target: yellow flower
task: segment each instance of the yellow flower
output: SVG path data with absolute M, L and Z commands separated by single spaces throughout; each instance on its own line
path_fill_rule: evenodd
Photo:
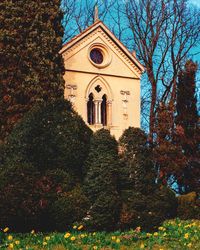
M 157 236 L 158 236 L 158 232 L 156 232 L 152 235 Z
M 47 242 L 44 241 L 43 244 L 43 246 L 47 245 Z
M 81 230 L 83 227 L 83 225 L 80 225 L 78 228 L 78 230 Z
M 150 233 L 145 234 L 148 236 L 146 237 L 149 237 L 153 235 Z
M 111 239 L 114 240 L 116 239 L 116 236 L 112 236 Z
M 46 236 L 45 238 L 47 242 L 48 241 L 50 240 L 50 236 Z
M 5 233 L 9 231 L 9 228 L 7 227 L 3 229 L 4 234 Z
M 166 229 L 163 227 L 162 227 L 157 228 L 161 231 L 165 231 Z
M 143 249 L 145 248 L 145 245 L 142 243 L 141 242 L 140 248 Z
M 161 250 L 165 250 L 162 248 L 158 249 Z
M 94 232 L 93 235 L 94 237 L 96 234 L 96 232 Z
M 93 246 L 93 249 L 96 250 L 99 248 L 97 246 Z
M 85 234 L 81 234 L 80 237 L 83 238 L 85 237 Z
M 9 235 L 8 238 L 9 242 L 10 241 L 13 239 L 12 235 Z
M 70 241 L 74 241 L 76 239 L 73 235 L 70 239 L 72 240 Z
M 19 245 L 20 243 L 20 241 L 18 240 L 14 242 L 16 243 L 14 244 Z
M 190 243 L 187 245 L 190 249 L 192 247 L 192 243 Z
M 78 227 L 75 225 L 74 224 L 73 229 L 76 229 Z
M 120 239 L 118 237 L 116 240 L 116 243 L 120 243 Z
M 35 234 L 35 230 L 33 230 L 32 229 L 31 234 Z
M 64 238 L 69 238 L 71 234 L 70 233 L 66 233 L 64 236 Z
M 189 238 L 189 234 L 187 232 L 184 236 L 185 239 L 188 239 Z
M 14 246 L 11 242 L 11 244 L 9 244 L 9 248 L 12 249 L 14 248 Z

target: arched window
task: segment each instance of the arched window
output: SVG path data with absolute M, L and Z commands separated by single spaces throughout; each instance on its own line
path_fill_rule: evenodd
M 94 98 L 92 93 L 90 93 L 88 102 L 87 103 L 87 119 L 89 124 L 91 125 L 95 123 L 95 111 L 94 104 L 93 100 Z
M 107 124 L 107 98 L 105 94 L 104 94 L 102 98 L 101 109 L 101 122 L 103 126 L 106 126 Z

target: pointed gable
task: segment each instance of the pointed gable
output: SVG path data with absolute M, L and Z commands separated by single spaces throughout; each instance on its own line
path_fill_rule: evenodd
M 64 58 L 66 70 L 75 70 L 87 72 L 94 71 L 94 67 L 89 61 L 83 64 L 81 58 L 88 56 L 88 51 L 89 47 L 93 44 L 98 44 L 106 47 L 110 51 L 109 55 L 114 63 L 110 63 L 109 67 L 101 67 L 101 73 L 114 75 L 126 77 L 139 78 L 144 70 L 143 65 L 138 61 L 136 57 L 131 54 L 128 50 L 113 34 L 99 19 L 92 25 L 63 45 L 63 47 L 60 52 Z M 119 66 L 116 69 L 115 65 Z

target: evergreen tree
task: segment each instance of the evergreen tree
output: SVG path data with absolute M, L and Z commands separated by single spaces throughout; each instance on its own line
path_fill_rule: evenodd
M 153 166 L 151 158 L 150 150 L 147 145 L 147 138 L 145 133 L 141 129 L 129 127 L 129 128 L 125 130 L 122 136 L 120 137 L 119 142 L 121 154 L 120 155 L 121 164 L 120 171 L 120 177 L 121 179 L 120 184 L 121 190 L 129 192 L 135 191 L 140 192 L 151 192 L 152 187 L 155 182 L 155 171 L 153 170 Z
M 125 228 L 141 226 L 145 230 L 151 230 L 155 227 L 161 224 L 163 220 L 174 215 L 176 211 L 176 199 L 174 194 L 168 189 L 156 184 L 156 174 L 152 158 L 152 153 L 147 143 L 147 137 L 143 131 L 138 128 L 129 128 L 125 130 L 119 141 L 120 145 L 121 156 L 120 179 L 120 193 L 123 203 L 120 220 L 121 226 Z
M 120 204 L 119 197 L 117 189 L 117 180 L 118 158 L 117 142 L 110 134 L 108 130 L 101 129 L 95 133 L 91 141 L 91 145 L 90 150 L 85 166 L 86 171 L 85 182 L 85 187 L 86 193 L 91 203 L 91 207 L 89 212 L 90 218 L 88 225 L 93 229 L 104 230 L 111 230 L 115 228 L 119 218 L 120 208 Z
M 188 60 L 185 65 L 185 68 L 180 71 L 177 86 L 177 100 L 176 109 L 177 113 L 176 120 L 176 141 L 181 147 L 184 154 L 187 159 L 187 163 L 182 174 L 182 178 L 180 178 L 179 184 L 182 188 L 183 192 L 195 191 L 199 191 L 200 168 L 198 163 L 200 159 L 199 143 L 200 137 L 198 122 L 199 121 L 199 117 L 197 109 L 197 104 L 195 80 L 197 69 L 197 64 L 190 60 Z
M 64 82 L 63 77 L 64 68 L 62 58 L 59 52 L 62 46 L 62 40 L 63 30 L 61 24 L 62 15 L 59 8 L 60 4 L 60 0 L 2 0 L 0 4 L 1 13 L 0 20 L 0 34 L 1 53 L 0 51 L 1 63 L 0 67 L 1 73 L 0 106 L 0 118 L 1 122 L 0 133 L 0 140 L 3 140 L 11 130 L 14 124 L 39 100 L 46 100 L 63 97 Z
M 15 126 L 4 144 L 4 150 L 2 162 L 6 163 L 13 162 L 26 162 L 30 163 L 38 170 L 42 172 L 51 169 L 62 169 L 72 173 L 75 173 L 81 177 L 83 164 L 88 154 L 90 142 L 90 139 L 92 132 L 86 125 L 80 116 L 73 110 L 70 102 L 66 100 L 53 100 L 53 101 L 38 103 L 28 112 L 24 116 L 20 122 Z

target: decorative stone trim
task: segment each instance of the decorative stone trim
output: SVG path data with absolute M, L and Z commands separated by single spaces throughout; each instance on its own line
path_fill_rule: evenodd
M 112 42 L 114 41 L 109 38 L 109 37 L 103 30 L 101 27 L 98 27 L 97 29 L 93 31 L 85 37 L 79 41 L 71 47 L 63 52 L 63 55 L 64 59 L 67 59 L 68 54 L 69 54 L 74 50 L 79 47 L 87 41 L 94 36 L 99 33 L 107 40 L 118 53 L 139 75 L 141 75 L 141 71 L 129 58 L 119 47 L 116 43 Z
M 96 67 L 99 68 L 104 68 L 111 64 L 112 58 L 110 51 L 109 53 L 109 48 L 103 44 L 101 43 L 95 43 L 91 45 L 88 50 L 88 58 L 91 63 Z M 103 62 L 101 64 L 97 64 L 92 61 L 90 57 L 90 52 L 94 49 L 98 49 L 102 52 L 103 56 Z

